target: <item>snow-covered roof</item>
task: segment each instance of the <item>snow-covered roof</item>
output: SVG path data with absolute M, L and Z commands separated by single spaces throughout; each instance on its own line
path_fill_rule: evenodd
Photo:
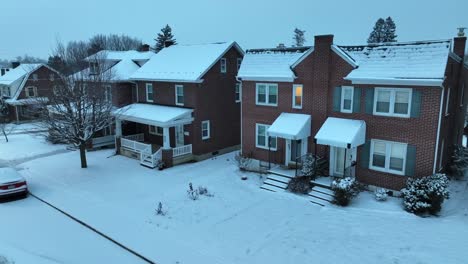
M 280 115 L 267 130 L 269 136 L 279 137 L 288 139 L 297 140 L 306 138 L 310 136 L 311 126 L 311 116 L 306 114 L 285 113 L 281 113 Z
M 241 65 L 238 75 L 238 77 L 244 80 L 271 81 L 293 81 L 296 76 L 295 75 L 292 69 L 304 58 L 313 51 L 313 47 L 301 47 L 299 48 L 286 48 L 264 49 L 255 49 L 247 50 Z
M 437 85 L 441 85 L 443 81 L 451 44 L 450 40 L 441 40 L 439 41 L 426 41 L 402 43 L 390 43 L 355 46 L 336 46 L 342 51 L 351 58 L 356 64 L 357 68 L 352 71 L 344 78 L 357 83 L 390 84 Z
M 138 61 L 143 60 L 149 60 L 155 53 L 150 51 L 142 52 L 140 52 L 135 50 L 121 51 L 103 50 L 86 58 L 85 57 L 85 61 L 100 60 L 111 60 L 116 61 L 125 60 L 125 59 Z
M 232 47 L 236 47 L 237 50 L 243 54 L 242 50 L 236 42 L 228 42 L 224 43 L 201 44 L 195 45 L 174 45 L 163 49 L 153 57 L 130 77 L 135 80 L 173 81 L 190 82 L 201 82 L 202 76 Z
M 352 148 L 365 144 L 366 124 L 364 121 L 360 120 L 345 119 L 341 118 L 328 117 L 317 133 L 315 137 L 317 144 L 324 145 L 334 146 L 336 147 L 347 148 L 349 143 Z
M 44 65 L 40 63 L 38 64 L 21 64 L 17 67 L 13 69 L 10 69 L 5 75 L 1 76 L 0 77 L 0 84 L 6 85 L 10 85 L 16 81 L 24 77 L 32 72 L 36 70 L 40 67 Z
M 151 104 L 135 103 L 118 109 L 113 113 L 118 119 L 163 127 L 167 127 L 176 123 L 180 124 L 187 123 L 191 123 L 193 120 L 192 115 L 193 109 L 178 107 L 166 106 Z
M 47 102 L 50 100 L 46 97 L 35 97 L 33 98 L 15 99 L 6 99 L 5 102 L 10 105 L 31 105 L 38 104 L 46 102 Z

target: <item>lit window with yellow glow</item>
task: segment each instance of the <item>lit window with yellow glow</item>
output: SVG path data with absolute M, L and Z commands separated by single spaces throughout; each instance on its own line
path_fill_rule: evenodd
M 301 109 L 302 108 L 303 94 L 303 86 L 301 85 L 293 85 L 293 99 L 292 97 L 293 103 L 293 108 Z

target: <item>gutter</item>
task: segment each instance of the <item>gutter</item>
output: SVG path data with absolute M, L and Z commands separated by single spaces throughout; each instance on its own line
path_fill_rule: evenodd
M 437 132 L 436 140 L 434 157 L 433 174 L 437 173 L 436 172 L 437 162 L 437 157 L 439 148 L 440 132 L 442 117 L 443 105 L 444 99 L 444 95 L 445 87 L 441 86 L 442 87 L 441 91 L 441 95 L 439 112 L 439 116 Z

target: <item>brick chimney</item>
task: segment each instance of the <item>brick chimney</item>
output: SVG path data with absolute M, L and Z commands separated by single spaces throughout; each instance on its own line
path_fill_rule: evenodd
M 147 44 L 142 44 L 139 49 L 140 52 L 148 52 L 150 50 L 150 46 Z
M 13 69 L 17 68 L 21 63 L 18 61 L 14 62 L 11 63 Z
M 318 47 L 322 47 L 326 46 L 330 48 L 333 43 L 333 41 L 334 35 L 330 34 L 331 35 L 319 35 L 315 36 L 314 49 Z
M 453 52 L 460 57 L 463 58 L 465 54 L 466 44 L 466 40 L 467 40 L 466 36 L 462 36 L 464 37 L 455 37 L 453 43 Z

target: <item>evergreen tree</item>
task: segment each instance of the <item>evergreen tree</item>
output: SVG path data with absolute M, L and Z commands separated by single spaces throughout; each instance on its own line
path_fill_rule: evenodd
M 397 40 L 396 30 L 396 26 L 392 18 L 390 17 L 388 17 L 385 21 L 385 23 L 383 29 L 384 33 L 384 37 L 383 42 L 396 42 Z
M 54 69 L 63 74 L 68 74 L 71 72 L 68 72 L 67 67 L 65 62 L 61 57 L 57 55 L 52 55 L 54 56 L 49 56 L 48 60 L 47 65 Z
M 157 53 L 165 47 L 165 42 L 168 41 L 172 41 L 174 46 L 176 44 L 177 44 L 173 34 L 172 35 L 172 30 L 170 26 L 168 25 L 165 26 L 165 27 L 161 29 L 161 33 L 158 33 L 156 40 L 155 38 L 156 43 L 154 49 L 156 53 Z
M 295 28 L 294 33 L 294 35 L 293 39 L 296 47 L 300 47 L 304 46 L 304 44 L 306 40 L 304 34 L 305 36 L 305 30 L 300 30 L 299 28 Z
M 378 43 L 382 43 L 384 39 L 384 34 L 385 20 L 381 18 L 379 18 L 375 24 L 373 30 L 370 34 L 370 35 L 367 41 L 369 43 L 367 44 Z

